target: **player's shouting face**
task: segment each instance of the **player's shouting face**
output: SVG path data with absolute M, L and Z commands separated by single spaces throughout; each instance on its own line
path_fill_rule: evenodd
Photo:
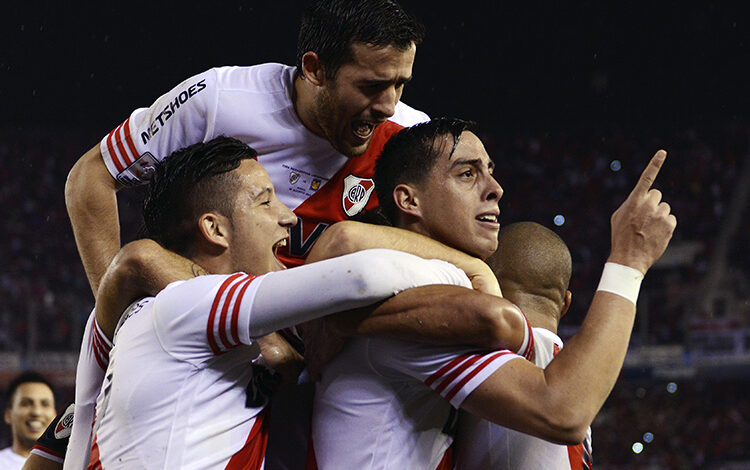
M 503 193 L 502 188 L 493 176 L 494 165 L 479 138 L 471 131 L 463 131 L 454 152 L 450 156 L 453 140 L 448 136 L 442 136 L 440 155 L 425 180 L 414 187 L 414 197 L 418 198 L 421 223 L 427 235 L 434 239 L 483 259 L 492 254 L 497 248 L 497 240 L 499 228 L 499 211 L 498 202 Z
M 238 190 L 235 194 L 234 206 L 230 220 L 230 228 L 227 241 L 231 249 L 233 267 L 250 274 L 261 274 L 285 268 L 276 257 L 276 250 L 287 243 L 288 229 L 298 221 L 296 215 L 277 198 L 273 186 L 265 169 L 255 160 L 246 159 L 232 172 L 239 179 Z
M 416 49 L 414 45 L 404 49 L 393 46 L 378 47 L 360 43 L 353 43 L 350 48 L 351 60 L 341 65 L 333 78 L 326 77 L 324 65 L 312 80 L 318 80 L 319 87 L 312 109 L 312 118 L 313 131 L 329 140 L 335 149 L 347 156 L 355 157 L 363 154 L 367 149 L 373 134 L 378 125 L 393 115 L 397 104 L 400 99 L 405 85 L 411 78 Z

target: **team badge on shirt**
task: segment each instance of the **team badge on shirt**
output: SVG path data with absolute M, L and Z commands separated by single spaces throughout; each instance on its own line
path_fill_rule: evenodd
M 314 178 L 312 181 L 311 185 L 311 189 L 313 190 L 317 190 L 319 189 L 321 184 L 321 180 L 319 179 Z
M 374 181 L 370 178 L 362 178 L 349 174 L 343 181 L 344 185 L 342 197 L 342 205 L 347 216 L 351 217 L 357 214 L 366 206 L 374 189 Z
M 299 179 L 300 175 L 299 173 L 292 171 L 291 173 L 290 171 L 289 180 L 290 184 L 296 184 Z
M 74 404 L 70 404 L 65 411 L 63 415 L 55 427 L 54 432 L 54 438 L 59 440 L 60 439 L 64 439 L 69 437 L 71 433 L 73 423 L 74 415 Z

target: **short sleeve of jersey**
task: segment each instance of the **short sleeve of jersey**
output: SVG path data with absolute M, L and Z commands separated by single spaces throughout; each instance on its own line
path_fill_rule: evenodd
M 231 275 L 218 275 L 202 276 L 190 280 L 173 283 L 157 295 L 153 308 L 154 328 L 159 341 L 164 349 L 174 357 L 197 365 L 213 358 L 239 346 L 252 344 L 249 332 L 249 326 L 251 319 L 251 307 L 259 282 L 254 282 L 258 277 L 241 273 L 236 273 Z
M 419 380 L 439 394 L 455 408 L 459 408 L 468 395 L 497 370 L 511 360 L 523 357 L 507 350 L 500 350 L 488 352 L 479 352 L 468 348 L 440 347 L 394 340 L 375 339 L 370 341 L 370 360 L 378 363 L 372 365 L 382 374 L 391 377 L 395 374 L 406 375 Z
M 203 141 L 211 134 L 217 100 L 217 91 L 218 83 L 216 69 L 212 69 L 186 80 L 156 100 L 150 107 L 137 109 L 122 123 L 101 140 L 100 149 L 107 168 L 112 176 L 125 185 L 140 184 L 149 178 L 156 162 L 160 161 L 174 151 L 189 145 Z

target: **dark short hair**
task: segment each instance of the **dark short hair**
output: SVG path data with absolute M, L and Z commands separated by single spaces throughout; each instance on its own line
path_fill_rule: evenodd
M 157 165 L 144 204 L 143 211 L 145 226 L 145 234 L 166 248 L 187 257 L 193 253 L 197 217 L 204 213 L 214 211 L 230 218 L 234 207 L 233 193 L 237 190 L 239 179 L 229 172 L 239 167 L 243 160 L 256 158 L 257 152 L 246 144 L 236 139 L 221 136 L 204 143 L 198 143 L 174 152 Z
M 420 184 L 426 179 L 444 149 L 444 140 L 439 139 L 444 136 L 450 136 L 453 140 L 453 145 L 448 155 L 448 159 L 452 156 L 458 144 L 461 134 L 465 131 L 472 131 L 475 123 L 457 118 L 448 118 L 442 117 L 404 129 L 389 139 L 377 161 L 374 176 L 375 186 L 382 213 L 392 224 L 396 224 L 398 212 L 393 199 L 393 191 L 398 184 Z
M 302 67 L 302 57 L 306 52 L 311 51 L 316 53 L 325 67 L 327 78 L 334 78 L 339 68 L 352 58 L 350 46 L 354 43 L 363 43 L 381 47 L 390 46 L 405 50 L 412 44 L 419 45 L 424 37 L 424 26 L 393 0 L 314 0 L 305 11 L 300 28 L 297 47 L 297 70 L 301 75 Z
M 24 371 L 11 381 L 7 388 L 5 396 L 6 402 L 6 409 L 11 409 L 14 395 L 17 390 L 22 384 L 29 383 L 42 383 L 48 386 L 54 395 L 55 389 L 49 380 L 41 374 L 35 371 Z

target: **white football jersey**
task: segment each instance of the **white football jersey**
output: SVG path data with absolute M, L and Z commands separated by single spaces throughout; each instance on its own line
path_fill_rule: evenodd
M 136 302 L 124 313 L 116 334 L 101 392 L 98 398 L 91 463 L 109 469 L 151 468 L 155 469 L 228 468 L 231 459 L 242 451 L 256 456 L 250 468 L 261 468 L 265 447 L 262 410 L 265 403 L 247 404 L 253 373 L 250 361 L 259 355 L 259 346 L 249 338 L 250 307 L 255 292 L 253 276 L 238 273 L 233 275 L 203 276 L 189 281 L 173 283 L 155 297 Z
M 320 469 L 435 469 L 452 443 L 457 417 L 456 410 L 468 395 L 496 370 L 511 360 L 522 357 L 508 351 L 478 352 L 469 348 L 439 347 L 382 338 L 356 338 L 349 341 L 346 347 L 323 371 L 321 382 L 317 385 L 313 413 L 313 441 L 316 461 Z
M 585 442 L 576 446 L 566 446 L 556 444 L 506 428 L 479 418 L 469 413 L 461 412 L 456 440 L 455 466 L 456 470 L 482 470 L 486 469 L 511 470 L 575 470 L 591 468 L 591 435 L 590 428 Z M 562 340 L 555 334 L 545 328 L 533 328 L 535 350 L 534 363 L 538 366 L 544 368 L 551 362 L 557 351 L 562 348 Z
M 188 79 L 158 99 L 151 107 L 137 109 L 119 126 L 102 139 L 100 147 L 106 165 L 113 177 L 125 184 L 137 184 L 148 178 L 155 163 L 178 149 L 222 135 L 239 139 L 258 151 L 258 160 L 268 173 L 280 200 L 297 214 L 301 221 L 291 230 L 289 246 L 282 254 L 287 265 L 299 265 L 317 238 L 331 223 L 347 219 L 363 210 L 378 206 L 372 178 L 375 160 L 388 138 L 402 128 L 428 120 L 428 115 L 399 102 L 391 119 L 377 127 L 367 152 L 357 158 L 348 158 L 333 148 L 329 141 L 314 134 L 304 126 L 295 112 L 292 97 L 295 67 L 270 63 L 247 67 L 224 67 L 211 69 Z
M 23 466 L 26 460 L 27 459 L 13 452 L 12 447 L 8 447 L 0 450 L 0 468 L 7 470 L 20 470 Z

